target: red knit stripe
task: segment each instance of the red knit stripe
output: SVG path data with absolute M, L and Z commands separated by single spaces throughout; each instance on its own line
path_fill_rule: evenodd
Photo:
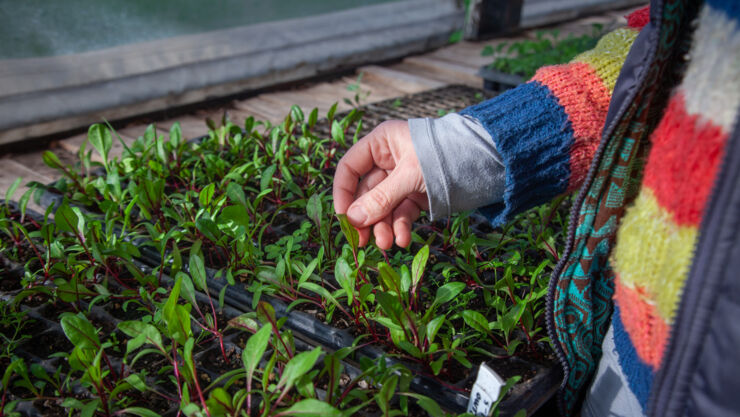
M 660 316 L 654 306 L 645 301 L 651 298 L 644 289 L 639 286 L 633 289 L 623 285 L 617 276 L 614 299 L 620 310 L 622 322 L 640 359 L 656 370 L 660 365 L 667 340 L 669 331 L 669 326 Z
M 632 28 L 640 29 L 644 27 L 649 21 L 650 15 L 650 9 L 648 5 L 642 8 L 634 11 L 626 16 L 628 26 Z
M 569 191 L 578 187 L 587 173 L 591 161 L 599 142 L 609 105 L 611 94 L 597 73 L 589 64 L 581 62 L 576 62 L 568 64 L 545 67 L 537 71 L 533 79 L 547 86 L 551 92 L 555 95 L 567 114 L 574 132 L 574 141 L 570 151 L 570 164 L 571 174 L 568 187 Z
M 652 136 L 652 146 L 645 170 L 644 185 L 651 188 L 660 205 L 670 213 L 677 224 L 698 226 L 723 154 L 727 135 L 722 129 L 711 122 L 696 115 L 690 115 L 686 112 L 684 94 L 679 91 L 670 101 L 663 118 Z

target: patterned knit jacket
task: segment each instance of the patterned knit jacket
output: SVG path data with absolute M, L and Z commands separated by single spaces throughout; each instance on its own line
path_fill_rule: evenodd
M 695 1 L 658 1 L 628 17 L 629 27 L 607 34 L 593 50 L 578 56 L 569 64 L 540 69 L 529 83 L 461 112 L 479 119 L 493 138 L 507 168 L 504 203 L 481 210 L 497 225 L 520 211 L 580 187 L 572 212 L 566 248 L 552 276 L 548 298 L 548 330 L 565 374 L 558 401 L 564 416 L 576 413 L 601 356 L 601 344 L 611 323 L 620 364 L 630 388 L 648 415 L 740 415 L 740 309 L 740 151 L 738 121 L 740 102 L 740 1 L 712 0 L 702 5 Z

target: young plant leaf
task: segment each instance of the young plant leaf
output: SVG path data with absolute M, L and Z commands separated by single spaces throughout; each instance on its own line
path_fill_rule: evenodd
M 93 124 L 88 131 L 88 140 L 96 150 L 103 158 L 104 164 L 107 171 L 108 163 L 108 155 L 112 147 L 112 137 L 110 131 L 107 127 L 101 124 Z
M 307 417 L 343 417 L 344 414 L 326 402 L 313 398 L 307 398 L 296 403 L 286 410 L 281 412 L 280 415 Z
M 417 253 L 414 257 L 412 264 L 412 269 L 411 273 L 412 281 L 412 285 L 415 289 L 421 281 L 425 268 L 427 262 L 429 257 L 429 245 L 424 245 Z
M 280 379 L 278 383 L 278 387 L 285 387 L 285 389 L 289 389 L 300 377 L 310 371 L 318 359 L 321 353 L 321 348 L 318 347 L 308 352 L 303 352 L 296 355 L 286 364 Z
M 249 338 L 242 354 L 242 360 L 247 373 L 247 378 L 251 379 L 264 354 L 270 340 L 272 330 L 270 325 L 266 325 L 261 327 L 258 331 Z
M 67 312 L 61 315 L 61 326 L 68 339 L 77 347 L 84 349 L 98 349 L 100 346 L 100 342 L 96 331 L 94 327 L 82 313 L 75 314 Z
M 315 192 L 309 199 L 306 204 L 306 209 L 308 217 L 318 226 L 321 227 L 321 221 L 323 214 L 323 208 L 321 198 L 321 194 Z
M 490 333 L 488 320 L 480 313 L 476 311 L 472 310 L 463 310 L 462 315 L 463 319 L 467 325 L 479 332 L 486 334 Z
M 349 221 L 346 215 L 342 214 L 337 214 L 337 218 L 339 219 L 341 229 L 351 248 L 354 254 L 356 254 L 359 247 L 359 234 L 357 230 Z
M 436 294 L 433 304 L 437 306 L 448 302 L 454 299 L 465 287 L 465 283 L 459 282 L 452 282 L 444 285 L 438 288 Z
M 356 282 L 356 272 L 352 269 L 347 261 L 343 257 L 336 260 L 334 274 L 336 279 L 346 294 L 348 299 L 348 304 L 351 305 L 353 300 Z
M 199 200 L 201 207 L 208 207 L 212 200 L 213 196 L 215 192 L 215 184 L 211 183 L 204 187 L 199 194 Z

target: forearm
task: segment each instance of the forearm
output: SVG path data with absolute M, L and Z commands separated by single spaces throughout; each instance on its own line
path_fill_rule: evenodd
M 506 168 L 505 183 L 502 203 L 495 206 L 486 206 L 481 211 L 495 224 L 502 224 L 518 212 L 548 201 L 558 195 L 578 188 L 585 177 L 600 139 L 615 82 L 628 51 L 638 31 L 630 28 L 623 28 L 610 33 L 603 37 L 594 49 L 576 57 L 571 63 L 541 68 L 529 82 L 487 101 L 465 109 L 460 113 L 479 120 L 491 136 Z

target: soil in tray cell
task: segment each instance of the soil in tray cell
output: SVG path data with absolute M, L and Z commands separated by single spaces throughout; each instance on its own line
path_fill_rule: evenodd
M 130 402 L 129 407 L 143 407 L 152 411 L 158 415 L 163 416 L 176 414 L 173 403 L 172 403 L 162 396 L 149 390 L 143 392 L 136 390 L 129 390 L 122 393 L 121 396 L 127 398 Z
M 121 320 L 136 320 L 149 313 L 139 310 L 143 307 L 140 304 L 133 302 L 126 303 L 122 301 L 112 301 L 102 306 L 104 307 L 105 311 L 115 318 Z
M 13 267 L 10 265 L 3 265 L 4 261 L 0 256 L 0 291 L 5 293 L 22 289 L 22 281 L 23 271 L 18 268 L 10 269 Z
M 58 352 L 71 352 L 74 347 L 65 336 L 62 332 L 55 330 L 50 330 L 39 335 L 35 335 L 31 340 L 23 344 L 21 348 L 27 352 L 41 358 L 47 358 L 51 355 Z
M 199 354 L 196 360 L 196 367 L 208 370 L 217 374 L 221 374 L 234 369 L 240 369 L 243 365 L 241 358 L 241 353 L 236 345 L 224 344 L 224 352 L 221 351 L 220 347 L 215 347 L 203 352 Z M 225 357 L 223 353 L 227 355 Z
M 136 359 L 137 360 L 131 367 L 134 372 L 140 372 L 144 371 L 150 375 L 157 375 L 161 371 L 163 367 L 168 365 L 166 359 L 161 355 L 154 353 L 148 353 Z M 129 361 L 133 360 L 137 352 L 132 352 L 129 356 Z

